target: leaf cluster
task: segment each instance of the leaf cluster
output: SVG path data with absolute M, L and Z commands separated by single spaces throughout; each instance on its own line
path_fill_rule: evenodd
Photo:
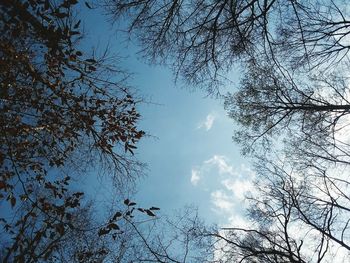
M 48 259 L 58 248 L 61 241 L 75 229 L 79 228 L 76 222 L 81 206 L 84 194 L 81 189 L 75 190 L 74 184 L 85 167 L 101 168 L 105 162 L 111 169 L 113 178 L 132 178 L 141 167 L 133 157 L 137 142 L 146 134 L 136 126 L 140 116 L 136 108 L 138 102 L 133 96 L 125 83 L 126 73 L 109 65 L 106 54 L 100 57 L 78 49 L 78 45 L 82 38 L 81 21 L 75 18 L 76 0 L 51 1 L 47 0 L 13 1 L 5 0 L 0 3 L 0 177 L 0 196 L 2 211 L 1 223 L 4 228 L 2 241 L 3 251 L 1 257 L 3 261 L 29 262 Z

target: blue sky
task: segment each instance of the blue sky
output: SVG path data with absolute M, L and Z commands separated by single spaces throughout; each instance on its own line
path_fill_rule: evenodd
M 205 91 L 191 91 L 181 83 L 175 85 L 173 74 L 166 67 L 146 65 L 137 53 L 138 49 L 135 45 L 121 40 L 125 39 L 125 35 L 118 33 L 110 24 L 106 23 L 105 18 L 96 14 L 96 10 L 88 10 L 84 9 L 82 13 L 85 18 L 86 44 L 91 46 L 91 43 L 102 48 L 109 44 L 112 53 L 116 53 L 123 57 L 120 65 L 134 74 L 128 83 L 137 89 L 139 94 L 151 103 L 144 103 L 139 109 L 142 116 L 140 127 L 152 136 L 145 138 L 138 146 L 137 157 L 148 165 L 147 177 L 140 179 L 137 186 L 138 191 L 134 199 L 141 206 L 159 206 L 164 214 L 188 205 L 198 206 L 200 215 L 209 222 L 227 225 L 241 223 L 241 217 L 244 205 L 243 195 L 251 189 L 250 181 L 254 176 L 247 163 L 240 155 L 239 148 L 231 141 L 234 128 L 233 123 L 227 116 L 222 104 L 219 100 L 206 97 Z
M 204 94 L 200 92 L 191 92 L 174 86 L 171 73 L 158 67 L 153 67 L 138 73 L 135 77 L 135 83 L 147 83 L 151 88 L 144 89 L 138 84 L 142 92 L 149 96 L 160 105 L 144 105 L 140 110 L 143 117 L 141 124 L 142 128 L 158 139 L 146 138 L 139 146 L 138 157 L 149 165 L 149 175 L 139 183 L 139 191 L 136 199 L 149 204 L 154 204 L 168 210 L 180 208 L 186 204 L 193 204 L 198 207 L 201 215 L 213 222 L 226 221 L 222 218 L 230 217 L 233 211 L 239 211 L 239 200 L 236 200 L 234 192 L 226 185 L 231 184 L 231 189 L 238 180 L 242 182 L 242 174 L 247 172 L 244 167 L 244 160 L 240 157 L 239 150 L 232 141 L 233 124 L 224 111 L 220 101 L 208 98 L 204 98 Z

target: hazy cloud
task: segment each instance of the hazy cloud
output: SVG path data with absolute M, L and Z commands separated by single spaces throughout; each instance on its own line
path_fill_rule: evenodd
M 247 221 L 247 219 L 240 215 L 234 214 L 236 215 L 233 215 L 228 218 L 228 222 L 226 226 L 227 227 L 238 227 L 238 226 L 242 228 L 247 228 L 251 227 L 249 221 Z
M 219 155 L 214 155 L 213 157 L 203 163 L 206 164 L 213 165 L 218 167 L 219 169 L 219 173 L 221 174 L 225 174 L 225 173 L 233 175 L 235 174 L 233 166 L 229 165 L 228 162 L 229 161 L 227 157 Z
M 232 211 L 233 207 L 234 207 L 234 203 L 231 197 L 227 195 L 224 191 L 220 190 L 217 190 L 211 193 L 211 201 L 215 207 L 215 208 L 219 210 L 219 211 L 228 212 Z
M 247 178 L 246 180 L 240 180 L 229 178 L 221 181 L 222 185 L 224 185 L 225 188 L 233 193 L 238 199 L 243 200 L 248 193 L 253 191 L 253 185 L 251 181 L 251 178 Z
M 243 225 L 245 222 L 242 212 L 246 204 L 245 197 L 250 193 L 254 194 L 254 187 L 252 181 L 256 174 L 248 167 L 243 164 L 232 163 L 232 162 L 227 156 L 216 154 L 204 161 L 199 165 L 192 167 L 191 174 L 191 181 L 192 185 L 197 186 L 199 181 L 201 182 L 199 190 L 200 189 L 208 192 L 212 210 L 217 213 L 222 215 L 227 219 L 220 223 L 225 224 Z
M 204 128 L 208 131 L 212 128 L 214 121 L 216 118 L 214 114 L 212 113 L 211 113 L 207 115 L 205 121 L 201 122 L 198 126 L 197 128 L 200 129 Z
M 201 179 L 200 176 L 200 171 L 196 169 L 192 169 L 191 174 L 191 181 L 192 185 L 196 186 L 200 180 Z

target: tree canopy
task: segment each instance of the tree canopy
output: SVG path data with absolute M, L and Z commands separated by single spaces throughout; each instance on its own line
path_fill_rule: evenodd
M 84 191 L 76 182 L 93 168 L 95 173 L 105 168 L 117 188 L 130 181 L 142 171 L 142 166 L 133 156 L 137 143 L 145 133 L 136 126 L 140 116 L 136 108 L 139 99 L 135 98 L 132 91 L 126 83 L 127 73 L 117 68 L 106 54 L 99 55 L 79 50 L 79 42 L 82 41 L 81 20 L 77 19 L 75 14 L 78 1 L 73 0 L 51 1 L 34 1 L 1 1 L 0 42 L 0 195 L 1 222 L 3 229 L 1 233 L 1 250 L 0 257 L 3 262 L 29 262 L 46 261 L 59 249 L 64 241 L 80 232 L 89 231 L 89 225 L 93 225 L 97 236 L 98 225 L 87 220 L 92 212 L 88 200 L 83 201 Z
M 171 64 L 177 76 L 183 77 L 188 83 L 204 87 L 210 94 L 221 95 L 220 86 L 233 68 L 238 66 L 240 72 L 233 81 L 234 88 L 223 97 L 228 114 L 235 122 L 236 131 L 233 139 L 242 146 L 243 152 L 255 157 L 258 176 L 255 195 L 249 197 L 251 208 L 247 214 L 252 222 L 251 228 L 233 228 L 205 234 L 221 240 L 218 262 L 316 262 L 331 262 L 335 257 L 344 262 L 349 254 L 349 201 L 348 197 L 349 131 L 349 85 L 348 81 L 349 57 L 349 6 L 342 0 L 327 1 L 319 0 L 297 1 L 261 0 L 213 1 L 194 0 L 174 1 L 143 1 L 115 0 L 105 1 L 105 5 L 115 20 L 128 17 L 127 29 L 130 35 L 138 39 L 145 56 L 153 62 L 165 62 Z
M 206 228 L 194 214 L 188 213 L 175 222 L 168 222 L 173 233 L 156 232 L 153 224 L 149 229 L 137 215 L 154 218 L 157 207 L 145 209 L 127 198 L 121 209 L 110 211 L 105 223 L 93 220 L 93 204 L 84 198 L 84 192 L 76 182 L 91 170 L 106 170 L 116 189 L 142 172 L 142 166 L 133 155 L 139 141 L 145 134 L 137 125 L 140 115 L 136 109 L 139 101 L 126 83 L 127 75 L 106 54 L 89 53 L 78 46 L 83 39 L 81 25 L 76 13 L 77 0 L 3 0 L 0 4 L 0 130 L 0 207 L 6 216 L 0 218 L 2 224 L 0 257 L 3 262 L 100 262 L 104 261 L 127 262 L 260 262 L 321 262 L 346 261 L 350 252 L 349 158 L 350 154 L 348 128 L 350 107 L 348 93 L 349 9 L 345 0 L 237 0 L 233 1 L 193 0 L 106 0 L 100 3 L 120 26 L 138 39 L 144 55 L 154 63 L 170 63 L 176 75 L 192 85 L 203 87 L 209 94 L 223 97 L 228 114 L 235 122 L 236 131 L 233 139 L 242 146 L 243 152 L 254 157 L 257 176 L 255 191 L 247 198 L 249 227 Z M 238 66 L 240 73 L 234 87 L 229 93 L 221 95 L 221 87 L 231 70 Z M 85 8 L 91 9 L 91 5 L 85 1 Z
M 296 140 L 311 140 L 311 134 L 322 137 L 325 144 L 334 145 L 342 151 L 346 151 L 341 143 L 331 142 L 335 131 L 343 130 L 348 110 L 347 42 L 347 21 L 348 7 L 344 1 L 279 1 L 275 0 L 267 1 L 151 1 L 105 1 L 105 5 L 116 21 L 120 18 L 128 18 L 127 28 L 131 35 L 137 38 L 145 55 L 153 61 L 163 61 L 171 63 L 176 74 L 183 77 L 189 83 L 202 86 L 211 94 L 220 94 L 220 85 L 232 68 L 239 66 L 241 72 L 237 77 L 241 79 L 240 83 L 236 81 L 234 91 L 224 95 L 226 109 L 239 126 L 236 138 L 246 151 L 259 148 L 258 142 L 263 142 L 263 149 L 267 148 L 271 138 L 281 133 L 280 140 L 288 138 L 299 129 L 304 136 Z M 286 135 L 287 129 L 293 131 Z

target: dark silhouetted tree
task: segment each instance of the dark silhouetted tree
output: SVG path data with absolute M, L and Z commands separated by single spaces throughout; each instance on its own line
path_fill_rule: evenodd
M 63 240 L 68 238 L 78 231 L 84 231 L 84 225 L 80 224 L 84 207 L 80 207 L 84 193 L 75 182 L 92 168 L 100 170 L 104 167 L 108 167 L 109 176 L 115 179 L 116 186 L 121 187 L 120 182 L 130 180 L 141 171 L 141 165 L 132 157 L 138 141 L 145 134 L 135 126 L 140 116 L 136 109 L 137 102 L 133 97 L 125 82 L 127 74 L 111 65 L 107 56 L 98 57 L 94 54 L 89 55 L 78 49 L 78 44 L 82 37 L 80 27 L 81 21 L 75 18 L 75 6 L 78 1 L 74 0 L 51 1 L 47 0 L 20 1 L 16 0 L 5 0 L 0 2 L 0 180 L 1 239 L 1 262 L 35 262 L 48 260 Z
M 235 66 L 240 66 L 240 80 L 233 91 L 224 96 L 227 112 L 236 122 L 238 130 L 233 138 L 242 145 L 244 152 L 250 153 L 258 159 L 257 171 L 259 175 L 256 195 L 251 197 L 250 219 L 254 222 L 251 228 L 233 228 L 200 235 L 213 237 L 218 249 L 217 262 L 331 262 L 336 258 L 343 262 L 349 257 L 348 211 L 350 207 L 348 195 L 349 173 L 349 115 L 350 111 L 348 74 L 349 68 L 349 6 L 342 0 L 327 1 L 319 0 L 296 1 L 263 0 L 209 1 L 200 0 L 166 1 L 147 0 L 142 1 L 106 0 L 105 5 L 116 21 L 121 18 L 126 18 L 128 33 L 138 39 L 144 53 L 152 61 L 170 62 L 177 75 L 184 77 L 188 84 L 203 85 L 211 95 L 220 93 L 220 83 Z
M 238 131 L 235 138 L 243 147 L 246 152 L 260 153 L 270 148 L 272 142 L 285 142 L 293 148 L 289 153 L 297 152 L 300 157 L 302 153 L 310 160 L 320 159 L 333 162 L 348 162 L 347 141 L 338 135 L 346 132 L 347 120 L 349 111 L 348 80 L 348 29 L 348 7 L 344 1 L 276 1 L 190 1 L 112 1 L 106 0 L 105 5 L 117 21 L 121 17 L 126 17 L 128 31 L 139 40 L 145 55 L 153 60 L 169 61 L 173 64 L 175 71 L 191 83 L 199 85 L 204 84 L 210 93 L 215 93 L 217 89 L 216 85 L 231 68 L 238 64 L 241 69 L 241 80 L 234 91 L 224 96 L 226 108 L 229 114 L 238 124 Z
M 248 216 L 250 220 L 250 227 L 225 228 L 210 234 L 218 239 L 221 245 L 223 262 L 231 262 L 230 259 L 239 262 L 346 262 L 349 257 L 350 249 L 349 209 L 350 205 L 347 190 L 349 182 L 342 179 L 342 174 L 335 173 L 335 169 L 330 168 L 326 170 L 311 166 L 307 169 L 297 172 L 293 166 L 282 161 L 276 163 L 262 158 L 257 168 L 259 178 L 256 184 L 256 193 L 249 198 L 250 206 Z
M 105 5 L 116 20 L 124 16 L 128 22 L 128 30 L 138 38 L 146 55 L 153 59 L 170 59 L 174 64 L 176 72 L 181 73 L 188 80 L 197 84 L 206 80 L 215 80 L 227 70 L 231 68 L 234 63 L 254 57 L 268 56 L 269 64 L 277 63 L 284 63 L 294 68 L 303 66 L 314 67 L 324 63 L 328 65 L 342 60 L 348 51 L 346 28 L 349 22 L 346 18 L 348 9 L 345 2 L 340 0 L 330 2 L 321 0 L 297 1 L 262 0 L 212 1 L 193 0 L 179 1 L 163 1 L 149 0 L 145 1 L 113 0 L 106 0 Z

